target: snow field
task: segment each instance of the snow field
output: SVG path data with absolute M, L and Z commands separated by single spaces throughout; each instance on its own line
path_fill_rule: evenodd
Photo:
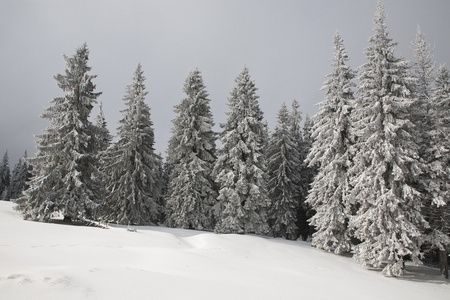
M 126 227 L 112 225 L 109 229 L 41 223 L 22 220 L 21 215 L 13 210 L 14 203 L 0 201 L 0 293 L 2 299 L 229 299 L 447 299 L 450 294 L 450 284 L 440 277 L 437 269 L 416 267 L 414 273 L 407 271 L 404 278 L 386 278 L 377 271 L 363 269 L 349 257 L 338 256 L 312 248 L 309 243 L 247 235 L 218 235 L 214 233 L 158 227 L 136 227 L 137 232 L 129 232 Z

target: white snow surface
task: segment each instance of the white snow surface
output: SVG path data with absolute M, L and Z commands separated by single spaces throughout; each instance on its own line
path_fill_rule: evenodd
M 136 232 L 127 231 L 126 227 L 112 226 L 108 229 L 26 221 L 13 209 L 14 203 L 0 201 L 0 299 L 7 299 L 410 299 L 448 299 L 450 292 L 450 283 L 439 275 L 439 270 L 427 267 L 408 266 L 404 278 L 390 278 L 382 276 L 378 270 L 363 269 L 350 257 L 339 256 L 312 248 L 309 243 L 247 235 L 218 235 L 214 233 L 158 227 L 136 227 Z

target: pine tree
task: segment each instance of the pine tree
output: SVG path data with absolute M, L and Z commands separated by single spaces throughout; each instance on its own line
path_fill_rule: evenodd
M 300 181 L 299 167 L 301 164 L 299 151 L 290 130 L 290 115 L 284 102 L 278 113 L 278 124 L 270 138 L 267 150 L 268 166 L 268 175 L 269 179 L 268 184 L 269 194 L 272 204 L 269 214 L 270 223 L 272 230 L 272 234 L 276 237 L 281 237 L 293 240 L 298 239 L 297 214 L 300 204 L 300 189 L 298 185 Z
M 426 166 L 418 181 L 418 187 L 422 192 L 423 201 L 422 212 L 431 227 L 424 232 L 422 239 L 423 243 L 422 247 L 427 255 L 437 249 L 440 253 L 441 266 L 447 266 L 447 254 L 446 247 L 449 247 L 450 242 L 448 225 L 450 214 L 448 210 L 448 200 L 446 200 L 446 183 L 449 179 L 445 165 L 447 165 L 445 155 L 446 149 L 444 145 L 446 137 L 445 133 L 445 122 L 441 122 L 445 116 L 448 106 L 436 103 L 435 99 L 445 99 L 447 92 L 446 87 L 448 78 L 444 67 L 438 71 L 441 78 L 435 79 L 435 62 L 430 46 L 426 41 L 424 35 L 418 26 L 415 42 L 413 46 L 416 62 L 413 69 L 416 79 L 415 92 L 417 99 L 413 104 L 411 111 L 412 121 L 415 125 L 415 136 L 420 146 L 419 150 L 420 156 Z M 448 278 L 448 266 L 445 273 Z
M 299 164 L 300 164 L 299 168 L 301 173 L 302 168 L 305 164 L 303 163 L 306 157 L 306 154 L 304 150 L 304 143 L 301 125 L 302 118 L 301 114 L 303 113 L 299 109 L 300 105 L 297 100 L 293 99 L 291 106 L 291 111 L 288 117 L 288 128 L 291 139 L 294 143 L 299 156 Z M 297 178 L 298 182 L 295 183 L 298 189 L 297 193 L 301 203 L 305 199 L 308 192 L 308 189 L 302 186 L 302 182 L 301 178 Z
M 314 209 L 306 201 L 312 183 L 317 172 L 317 166 L 309 166 L 306 160 L 308 154 L 312 146 L 313 141 L 312 134 L 314 123 L 313 119 L 306 115 L 301 132 L 302 140 L 298 143 L 299 147 L 301 165 L 300 166 L 300 179 L 301 201 L 301 205 L 298 214 L 298 225 L 301 236 L 303 240 L 307 240 L 314 232 L 314 227 L 309 224 L 309 220 L 315 213 Z
M 173 121 L 172 136 L 168 151 L 171 168 L 167 202 L 167 224 L 171 227 L 175 227 L 201 230 L 214 228 L 212 208 L 215 204 L 217 194 L 212 176 L 212 172 L 216 157 L 216 149 L 215 144 L 216 136 L 212 129 L 214 125 L 207 92 L 200 71 L 197 69 L 190 73 L 184 84 L 183 90 L 187 96 L 180 104 L 175 107 L 175 111 L 178 115 Z
M 8 152 L 6 151 L 0 164 L 0 199 L 8 201 L 10 200 L 10 187 L 11 175 L 9 163 L 9 159 Z
M 56 98 L 50 103 L 54 104 L 46 109 L 41 117 L 50 120 L 50 125 L 42 135 L 38 136 L 36 157 L 28 159 L 33 168 L 33 179 L 30 183 L 30 187 L 26 192 L 27 200 L 20 203 L 18 209 L 22 211 L 25 218 L 29 218 L 34 220 L 49 221 L 53 213 L 61 213 L 68 220 L 79 220 L 95 217 L 99 199 L 102 193 L 102 188 L 98 181 L 98 160 L 95 156 L 96 142 L 94 126 L 89 120 L 90 113 L 97 98 L 101 93 L 94 93 L 95 85 L 91 82 L 97 76 L 86 74 L 92 69 L 87 65 L 89 52 L 85 43 L 72 57 L 65 57 L 67 68 L 64 75 L 59 74 L 55 76 L 58 86 L 65 92 L 65 96 Z
M 359 207 L 356 215 L 351 218 L 350 225 L 356 237 L 362 241 L 354 250 L 356 260 L 365 265 L 380 267 L 385 261 L 389 262 L 382 272 L 387 275 L 398 276 L 402 274 L 403 257 L 409 255 L 417 263 L 419 255 L 418 239 L 421 234 L 420 228 L 427 226 L 426 222 L 420 212 L 421 203 L 419 194 L 412 184 L 417 179 L 421 166 L 418 160 L 418 148 L 411 135 L 411 123 L 409 119 L 410 106 L 414 99 L 411 90 L 414 80 L 409 70 L 407 62 L 394 56 L 396 43 L 389 38 L 385 20 L 384 6 L 379 2 L 374 21 L 374 35 L 369 39 L 370 45 L 365 52 L 368 62 L 362 66 L 358 95 L 353 116 L 355 144 L 354 166 L 350 169 L 352 190 L 351 196 Z
M 216 233 L 253 233 L 265 235 L 269 234 L 269 227 L 267 221 L 267 211 L 270 205 L 267 193 L 266 162 L 263 150 L 267 142 L 263 139 L 267 136 L 267 129 L 263 119 L 263 114 L 259 107 L 255 84 L 251 79 L 247 67 L 240 74 L 235 80 L 236 85 L 230 93 L 228 118 L 226 123 L 222 125 L 223 131 L 221 137 L 222 146 L 219 150 L 219 155 L 213 173 L 217 174 L 216 181 L 219 186 L 219 209 L 218 222 L 215 229 Z
M 309 173 L 309 169 L 305 161 L 307 153 L 303 136 L 303 131 L 301 125 L 302 117 L 302 113 L 299 109 L 300 106 L 297 100 L 293 99 L 291 106 L 292 109 L 289 116 L 289 133 L 297 151 L 298 155 L 298 164 L 297 168 L 299 173 L 299 176 L 293 184 L 297 188 L 296 195 L 299 204 L 297 207 L 297 225 L 299 234 L 304 241 L 312 234 L 311 232 L 312 228 L 307 221 L 310 216 L 310 206 L 305 203 L 309 187 L 309 183 L 304 175 Z
M 12 173 L 11 179 L 10 192 L 11 199 L 16 199 L 22 197 L 22 193 L 28 188 L 28 182 L 31 176 L 30 168 L 27 162 L 27 152 L 25 152 L 24 156 L 20 158 L 19 162 L 16 165 Z
M 426 118 L 430 108 L 429 102 L 433 87 L 435 63 L 430 45 L 426 42 L 425 37 L 418 25 L 415 42 L 413 44 L 413 50 L 417 61 L 413 66 L 413 73 L 417 80 L 414 89 L 416 99 L 412 106 L 412 121 L 423 131 L 427 131 L 423 128 L 427 123 Z
M 419 146 L 419 156 L 425 164 L 434 158 L 428 157 L 431 140 L 430 132 L 434 122 L 431 118 L 430 111 L 431 107 L 430 100 L 434 83 L 435 63 L 430 46 L 425 40 L 424 35 L 418 26 L 417 31 L 416 38 L 413 44 L 413 49 L 416 60 L 412 68 L 413 74 L 416 79 L 414 87 L 415 100 L 411 106 L 411 120 L 414 125 L 414 129 L 413 136 Z M 425 168 L 425 172 L 422 172 L 417 183 L 417 188 L 423 192 L 424 211 L 428 210 L 427 206 L 430 204 L 429 193 L 425 192 L 427 184 L 425 182 L 429 180 L 432 175 L 428 173 Z
M 343 41 L 337 32 L 334 38 L 334 48 L 335 52 L 332 62 L 333 71 L 327 77 L 322 89 L 326 91 L 326 98 L 320 105 L 320 112 L 314 117 L 315 121 L 313 128 L 312 137 L 314 141 L 307 158 L 310 166 L 318 165 L 318 172 L 312 183 L 307 202 L 317 212 L 309 221 L 315 227 L 316 231 L 313 235 L 312 245 L 318 248 L 337 253 L 350 252 L 351 248 L 351 235 L 348 228 L 348 223 L 351 213 L 351 209 L 348 201 L 349 187 L 347 171 L 351 163 L 349 149 L 351 144 L 350 139 L 350 116 L 354 100 L 352 89 L 355 85 L 352 81 L 356 74 L 346 64 L 348 56 L 343 45 Z
M 128 225 L 158 224 L 160 208 L 158 204 L 162 186 L 160 170 L 162 162 L 160 157 L 154 153 L 154 131 L 150 113 L 150 109 L 144 101 L 147 94 L 144 83 L 145 79 L 140 63 L 134 74 L 132 84 L 127 86 L 127 92 L 123 99 L 126 105 L 126 109 L 122 111 L 123 117 L 120 121 L 118 132 L 117 142 L 105 151 L 103 158 L 105 165 L 105 172 L 108 177 L 107 186 L 108 194 L 104 202 L 104 214 L 103 218 L 107 221 Z
M 109 131 L 107 127 L 107 123 L 104 115 L 102 102 L 100 102 L 99 111 L 100 109 L 99 114 L 96 119 L 96 131 L 97 129 L 96 135 L 98 142 L 98 152 L 101 152 L 106 150 L 110 145 L 112 140 L 112 136 Z
M 425 204 L 425 213 L 431 228 L 424 238 L 430 245 L 432 249 L 438 249 L 440 253 L 440 260 L 441 270 L 448 279 L 448 269 L 447 258 L 450 247 L 450 76 L 449 72 L 445 67 L 441 66 L 438 71 L 434 90 L 431 95 L 431 100 L 430 119 L 434 121 L 429 132 L 429 147 L 425 153 L 428 168 L 427 171 L 428 177 L 425 183 L 425 187 L 428 197 Z
M 301 145 L 301 156 L 305 161 L 312 146 L 314 140 L 313 137 L 314 120 L 307 115 L 306 114 L 305 120 L 303 126 L 303 141 Z M 314 178 L 317 173 L 317 166 L 309 164 L 304 162 L 301 169 L 302 185 L 302 191 L 306 191 L 305 198 L 309 192 L 310 186 Z

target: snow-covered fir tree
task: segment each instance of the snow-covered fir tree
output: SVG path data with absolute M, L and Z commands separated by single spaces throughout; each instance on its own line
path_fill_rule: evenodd
M 420 212 L 421 203 L 419 194 L 412 184 L 418 177 L 421 166 L 418 160 L 418 148 L 410 134 L 412 125 L 409 119 L 410 106 L 414 99 L 411 89 L 414 83 L 407 61 L 393 56 L 396 44 L 389 38 L 385 20 L 384 6 L 379 2 L 374 20 L 374 34 L 369 40 L 370 46 L 364 51 L 368 62 L 361 67 L 360 82 L 353 117 L 353 134 L 355 138 L 353 166 L 350 171 L 352 188 L 351 197 L 359 207 L 356 215 L 352 217 L 349 224 L 355 235 L 361 242 L 354 250 L 354 258 L 363 265 L 379 267 L 388 262 L 382 273 L 388 275 L 398 276 L 402 274 L 403 257 L 408 255 L 417 263 L 419 256 L 418 238 L 421 234 L 420 229 L 428 225 Z
M 212 129 L 214 125 L 209 103 L 208 94 L 200 71 L 196 69 L 189 74 L 184 84 L 183 90 L 187 96 L 175 108 L 175 112 L 179 115 L 173 120 L 172 137 L 169 143 L 168 156 L 171 168 L 169 177 L 167 201 L 167 216 L 166 223 L 171 227 L 186 228 L 200 230 L 214 228 L 212 209 L 216 202 L 217 194 L 214 181 L 212 176 L 212 172 L 216 158 L 216 135 Z
M 304 150 L 304 143 L 302 129 L 301 125 L 302 117 L 302 113 L 299 109 L 300 105 L 297 100 L 294 99 L 291 104 L 291 110 L 288 116 L 288 126 L 289 134 L 291 139 L 294 143 L 298 153 L 300 162 L 300 173 L 304 164 L 304 159 L 306 158 L 306 154 Z M 308 188 L 303 186 L 301 178 L 297 178 L 298 182 L 295 183 L 298 189 L 297 193 L 299 198 L 304 199 L 299 202 L 303 202 L 308 192 Z
M 306 158 L 312 146 L 313 140 L 312 135 L 314 123 L 314 120 L 307 114 L 304 121 L 302 131 L 302 140 L 299 144 L 300 150 L 300 155 L 302 163 L 300 167 L 300 188 L 302 193 L 301 196 L 301 203 L 302 203 L 298 212 L 298 225 L 300 234 L 303 240 L 305 240 L 312 236 L 314 232 L 314 227 L 310 225 L 308 221 L 315 213 L 314 209 L 306 201 L 312 183 L 315 175 L 317 174 L 317 165 L 312 166 L 308 165 Z
M 31 175 L 30 171 L 30 167 L 27 161 L 27 152 L 25 152 L 24 156 L 20 158 L 18 163 L 14 167 L 11 178 L 10 191 L 10 195 L 11 199 L 16 199 L 22 197 L 22 193 L 26 190 L 28 186 L 28 182 L 30 179 Z
M 255 84 L 251 79 L 246 66 L 235 80 L 236 85 L 231 92 L 228 105 L 230 109 L 226 123 L 222 125 L 223 131 L 221 135 L 222 145 L 219 150 L 219 155 L 214 170 L 216 181 L 219 186 L 219 207 L 218 222 L 215 228 L 216 233 L 254 233 L 264 235 L 270 234 L 267 212 L 271 204 L 267 194 L 266 162 L 263 149 L 267 142 L 263 140 L 267 135 L 267 129 L 257 99 Z
M 439 68 L 439 78 L 435 78 L 435 63 L 431 47 L 426 41 L 424 35 L 418 26 L 416 38 L 413 44 L 413 48 L 416 60 L 413 69 L 416 79 L 415 92 L 417 99 L 414 103 L 411 110 L 412 121 L 415 125 L 415 137 L 419 144 L 420 156 L 426 166 L 419 178 L 418 187 L 423 193 L 423 201 L 422 212 L 431 227 L 425 231 L 422 238 L 423 242 L 422 248 L 426 254 L 432 254 L 435 249 L 440 253 L 439 257 L 443 272 L 448 277 L 447 250 L 450 245 L 449 230 L 448 225 L 450 214 L 448 207 L 447 183 L 450 179 L 448 168 L 448 154 L 449 148 L 444 145 L 448 139 L 448 125 L 445 120 L 448 116 L 448 102 L 442 101 L 442 99 L 448 98 L 448 72 L 443 68 Z
M 64 75 L 59 74 L 55 76 L 58 86 L 64 91 L 66 95 L 54 99 L 51 106 L 45 109 L 42 118 L 49 120 L 51 125 L 38 137 L 36 157 L 28 159 L 32 166 L 34 176 L 26 193 L 26 201 L 21 202 L 18 209 L 22 211 L 25 218 L 29 218 L 34 220 L 49 221 L 53 213 L 57 212 L 62 214 L 67 220 L 78 220 L 95 217 L 98 206 L 98 202 L 102 194 L 103 187 L 98 181 L 98 160 L 95 155 L 96 142 L 94 125 L 89 121 L 89 116 L 97 98 L 101 93 L 94 92 L 95 86 L 91 81 L 97 76 L 87 74 L 92 69 L 87 65 L 89 53 L 86 43 L 75 51 L 77 52 L 71 57 L 65 57 L 67 68 Z
M 291 106 L 291 111 L 289 115 L 289 134 L 297 150 L 299 157 L 299 163 L 298 167 L 299 176 L 293 184 L 298 189 L 296 193 L 299 204 L 297 207 L 297 225 L 299 234 L 304 241 L 312 234 L 312 229 L 307 220 L 310 216 L 311 210 L 309 205 L 305 203 L 310 183 L 305 175 L 309 173 L 309 169 L 305 161 L 308 149 L 306 149 L 306 145 L 303 136 L 303 132 L 301 124 L 302 118 L 302 113 L 299 109 L 300 105 L 297 100 L 293 99 Z
M 310 150 L 314 141 L 312 137 L 314 125 L 315 120 L 307 114 L 304 121 L 303 126 L 303 140 L 301 150 L 301 155 L 305 160 Z M 309 192 L 310 186 L 314 178 L 317 173 L 317 166 L 306 163 L 304 163 L 302 167 L 301 173 L 302 181 L 302 190 L 307 191 L 305 198 Z
M 425 189 L 428 196 L 425 203 L 425 214 L 427 219 L 430 224 L 430 229 L 425 236 L 425 241 L 429 243 L 432 249 L 438 249 L 440 253 L 440 258 L 441 270 L 448 279 L 448 266 L 447 259 L 450 246 L 450 75 L 448 70 L 442 65 L 438 71 L 434 89 L 431 96 L 430 107 L 430 119 L 433 120 L 429 134 L 429 147 L 425 154 L 428 169 L 427 170 L 428 177 L 425 183 Z
M 426 120 L 430 106 L 429 100 L 433 89 L 435 62 L 430 45 L 426 42 L 425 37 L 418 25 L 416 38 L 413 44 L 413 50 L 415 55 L 416 61 L 413 66 L 413 74 L 416 78 L 416 83 L 414 89 L 416 99 L 412 106 L 412 121 L 420 128 L 424 131 L 423 126 L 426 126 L 427 121 Z
M 412 73 L 416 79 L 414 87 L 415 100 L 411 106 L 410 118 L 414 126 L 413 136 L 419 146 L 419 155 L 424 163 L 433 158 L 426 156 L 428 156 L 431 140 L 430 132 L 434 121 L 431 119 L 430 110 L 431 106 L 430 101 L 434 83 L 435 63 L 430 45 L 426 42 L 424 34 L 421 32 L 420 27 L 418 27 L 415 41 L 412 45 L 416 60 L 416 62 L 412 64 Z M 432 176 L 425 170 L 420 176 L 418 182 L 418 187 L 421 191 L 425 191 L 426 181 Z M 426 197 L 428 193 L 424 192 L 422 195 Z
M 9 163 L 9 159 L 8 152 L 6 151 L 0 163 L 0 199 L 3 200 L 9 201 L 10 197 L 10 185 L 11 175 Z
M 96 136 L 98 143 L 98 147 L 97 151 L 100 152 L 105 151 L 110 145 L 112 140 L 112 136 L 110 133 L 109 129 L 107 128 L 107 124 L 103 110 L 103 106 L 101 101 L 100 103 L 99 109 L 99 113 L 96 119 Z
M 334 38 L 334 56 L 332 60 L 333 71 L 327 75 L 327 79 L 322 88 L 326 93 L 326 99 L 320 103 L 320 112 L 316 115 L 312 133 L 313 143 L 307 158 L 310 166 L 318 166 L 318 172 L 312 183 L 307 202 L 317 212 L 310 220 L 311 225 L 315 227 L 316 232 L 313 234 L 312 245 L 318 248 L 337 253 L 350 252 L 351 248 L 351 235 L 349 231 L 348 224 L 351 213 L 351 207 L 348 201 L 349 185 L 347 171 L 351 163 L 350 150 L 350 115 L 354 103 L 353 89 L 356 85 L 351 81 L 356 75 L 346 63 L 349 59 L 342 40 L 337 32 Z
M 158 224 L 160 207 L 158 204 L 162 186 L 161 177 L 161 168 L 162 160 L 160 156 L 154 153 L 154 131 L 149 107 L 145 102 L 146 91 L 144 83 L 145 79 L 141 65 L 139 63 L 134 74 L 132 83 L 127 86 L 127 92 L 123 99 L 126 105 L 118 130 L 117 142 L 105 151 L 103 157 L 105 172 L 107 176 L 107 196 L 104 202 L 104 210 L 103 217 L 105 221 L 128 225 Z
M 300 189 L 298 185 L 300 182 L 300 166 L 301 164 L 299 150 L 290 129 L 290 115 L 284 102 L 278 113 L 278 123 L 272 135 L 271 135 L 267 149 L 268 169 L 268 175 L 269 179 L 268 184 L 269 197 L 272 203 L 269 213 L 269 222 L 272 230 L 272 234 L 276 237 L 281 237 L 293 240 L 298 239 L 297 215 L 300 204 Z

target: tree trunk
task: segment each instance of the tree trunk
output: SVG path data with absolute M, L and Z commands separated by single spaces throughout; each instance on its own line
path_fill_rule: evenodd
M 447 280 L 449 278 L 448 271 L 448 255 L 446 250 L 440 250 L 439 253 L 439 263 L 440 267 L 441 275 L 444 275 Z

